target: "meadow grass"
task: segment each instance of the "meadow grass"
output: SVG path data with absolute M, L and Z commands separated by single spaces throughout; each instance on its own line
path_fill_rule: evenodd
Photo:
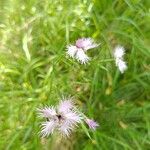
M 0 3 L 0 34 L 1 38 L 0 47 L 0 126 L 0 149 L 11 150 L 68 150 L 66 149 L 80 150 L 150 150 L 150 68 L 149 64 L 150 60 L 150 0 L 50 0 L 32 0 L 28 1 L 14 0 L 1 0 Z M 85 129 L 79 128 L 71 135 L 70 139 L 61 140 L 55 135 L 43 139 L 39 137 L 40 125 L 40 120 L 37 116 L 36 109 L 42 106 L 56 104 L 62 95 L 68 96 L 69 95 L 74 96 L 79 107 L 85 114 L 99 122 L 100 126 L 95 132 Z M 88 65 L 82 65 L 72 59 L 66 57 L 66 45 L 73 42 L 80 37 L 93 37 L 97 42 L 102 43 L 100 47 L 89 51 L 88 54 L 92 59 Z M 112 55 L 114 46 L 118 44 L 122 45 L 126 48 L 125 60 L 127 61 L 128 69 L 124 74 L 120 74 L 116 66 Z M 91 139 L 87 135 L 89 132 Z

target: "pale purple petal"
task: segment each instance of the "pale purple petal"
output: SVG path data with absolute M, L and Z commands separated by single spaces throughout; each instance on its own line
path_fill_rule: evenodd
M 91 119 L 86 119 L 85 121 L 89 127 L 89 128 L 94 130 L 100 125 L 98 123 Z
M 68 137 L 72 131 L 73 129 L 74 131 L 74 129 L 78 124 L 79 123 L 80 123 L 82 118 L 80 116 L 78 113 L 71 111 L 69 112 L 68 112 L 65 114 L 64 115 L 65 119 L 61 124 L 59 128 L 59 130 L 63 136 L 67 136 Z
M 86 47 L 85 48 L 84 50 L 87 51 L 87 50 L 95 48 L 99 46 L 101 44 L 97 44 L 93 43 L 93 44 Z
M 93 43 L 93 39 L 89 38 L 80 38 L 82 39 L 78 39 L 76 42 L 76 46 L 79 48 L 82 48 L 83 49 L 88 46 L 92 44 Z
M 54 129 L 56 128 L 57 124 L 55 121 L 48 121 L 43 123 L 42 124 L 42 128 L 41 133 L 42 137 L 48 136 L 53 133 Z
M 89 49 L 91 49 L 99 46 L 99 44 L 96 44 L 92 38 L 80 38 L 82 39 L 78 39 L 76 42 L 76 46 L 79 48 L 81 48 L 85 50 L 85 51 Z
M 60 125 L 60 127 L 58 129 L 62 136 L 65 137 L 70 137 L 68 136 L 72 133 L 70 132 L 75 128 L 69 123 L 71 122 L 65 121 L 64 122 L 64 123 Z
M 71 57 L 73 58 L 75 55 L 77 51 L 77 47 L 72 45 L 68 45 L 70 46 L 67 46 L 67 54 Z
M 68 112 L 64 115 L 67 121 L 71 123 L 69 124 L 76 125 L 78 124 L 76 123 L 80 123 L 82 119 L 81 115 L 78 113 L 74 111 L 69 111 L 71 112 Z
M 80 39 L 79 38 L 76 42 L 76 46 L 77 48 L 81 48 L 85 47 L 84 38 Z
M 47 118 L 50 118 L 54 116 L 55 114 L 56 116 L 56 112 L 54 107 L 46 107 L 42 109 L 38 109 L 40 116 Z
M 76 54 L 76 57 L 78 61 L 82 64 L 86 64 L 90 59 L 85 53 L 82 49 L 79 49 Z
M 64 113 L 70 111 L 74 106 L 73 100 L 71 98 L 69 99 L 65 99 L 61 100 L 57 108 L 59 113 L 63 112 Z

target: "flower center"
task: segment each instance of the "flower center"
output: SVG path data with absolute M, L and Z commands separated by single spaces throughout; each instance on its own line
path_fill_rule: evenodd
M 62 115 L 58 114 L 59 115 L 56 115 L 59 121 L 62 120 L 63 120 L 63 119 Z

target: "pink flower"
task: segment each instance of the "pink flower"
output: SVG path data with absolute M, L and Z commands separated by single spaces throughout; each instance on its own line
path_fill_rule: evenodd
M 48 136 L 54 132 L 56 130 L 62 135 L 68 137 L 72 131 L 81 121 L 81 119 L 82 119 L 80 114 L 74 110 L 75 107 L 73 101 L 69 99 L 65 100 L 61 100 L 59 104 L 55 108 L 53 107 L 46 107 L 42 109 L 38 109 L 40 116 L 47 119 L 47 121 L 42 123 L 42 129 L 41 134 L 43 137 Z
M 91 59 L 84 53 L 88 50 L 99 46 L 99 44 L 96 44 L 93 39 L 89 38 L 80 38 L 82 39 L 78 39 L 75 44 L 76 45 L 71 45 L 67 46 L 67 54 L 71 57 L 77 59 L 81 64 L 85 64 Z
M 85 121 L 89 127 L 89 128 L 94 130 L 100 125 L 98 123 L 91 119 L 86 119 Z

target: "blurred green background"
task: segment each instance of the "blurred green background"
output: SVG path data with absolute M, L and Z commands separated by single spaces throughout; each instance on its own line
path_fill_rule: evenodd
M 0 150 L 150 150 L 150 0 L 0 0 L 0 35 L 1 39 L 0 44 Z M 88 131 L 92 138 L 92 141 L 80 127 L 71 135 L 70 139 L 66 139 L 62 140 L 58 137 L 52 136 L 43 139 L 39 137 L 40 125 L 40 120 L 37 116 L 36 108 L 45 105 L 49 105 L 56 104 L 62 95 L 69 95 L 74 96 L 80 109 L 88 116 L 95 119 L 101 126 L 94 132 Z M 88 65 L 81 65 L 78 62 L 66 57 L 66 45 L 73 42 L 80 37 L 93 37 L 96 41 L 101 43 L 100 47 L 89 51 L 88 54 L 92 59 Z M 124 74 L 120 74 L 115 65 L 112 55 L 114 46 L 118 44 L 124 45 L 126 51 L 125 60 L 127 61 L 128 69 Z

